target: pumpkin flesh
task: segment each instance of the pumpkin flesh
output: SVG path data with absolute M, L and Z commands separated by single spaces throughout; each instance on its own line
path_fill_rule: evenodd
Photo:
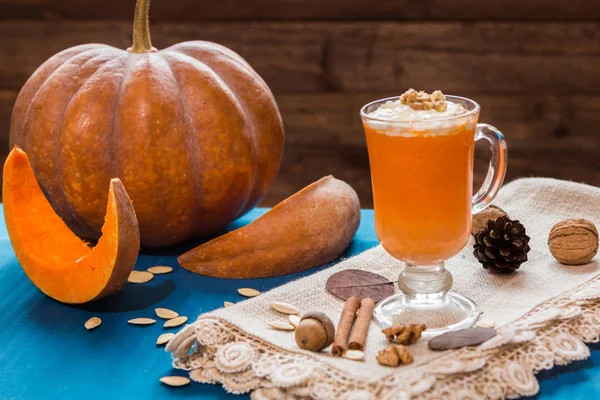
M 33 284 L 50 297 L 64 303 L 85 303 L 115 292 L 121 288 L 135 264 L 139 247 L 139 233 L 133 207 L 121 182 L 117 179 L 111 180 L 102 235 L 95 247 L 91 248 L 74 234 L 55 212 L 42 191 L 36 179 L 26 154 L 18 148 L 14 148 L 5 162 L 3 190 L 4 209 L 7 228 L 15 253 L 23 269 Z

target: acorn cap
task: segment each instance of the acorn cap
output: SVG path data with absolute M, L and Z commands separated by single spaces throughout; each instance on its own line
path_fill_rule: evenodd
M 319 321 L 323 327 L 326 333 L 327 338 L 325 345 L 322 347 L 324 348 L 330 345 L 334 341 L 335 333 L 335 326 L 331 320 L 328 316 L 321 312 L 308 312 L 302 316 L 301 321 L 305 319 L 311 318 Z

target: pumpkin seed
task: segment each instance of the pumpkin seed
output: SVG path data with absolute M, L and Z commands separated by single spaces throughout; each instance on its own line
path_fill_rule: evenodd
M 156 320 L 149 318 L 135 318 L 128 320 L 129 325 L 130 324 L 137 325 L 151 325 L 157 322 L 156 321 Z
M 268 322 L 267 325 L 272 328 L 277 330 L 288 331 L 293 331 L 296 329 L 291 324 L 287 322 L 273 321 L 272 322 Z
M 85 322 L 84 326 L 88 331 L 94 329 L 99 326 L 101 325 L 102 321 L 100 318 L 96 317 L 93 317 L 91 318 Z
M 363 351 L 357 350 L 348 350 L 341 356 L 347 359 L 358 361 L 362 360 L 365 358 L 365 354 Z
M 299 309 L 296 307 L 290 304 L 281 302 L 275 302 L 271 304 L 272 308 L 281 313 L 289 315 L 295 315 L 299 314 Z
M 173 271 L 173 268 L 169 266 L 154 266 L 149 268 L 148 267 L 147 271 L 155 275 L 165 274 L 170 273 Z
M 157 339 L 156 344 L 159 345 L 163 345 L 168 343 L 175 335 L 174 333 L 163 333 L 165 334 L 161 334 Z
M 190 379 L 186 377 L 180 376 L 168 376 L 160 378 L 160 382 L 169 386 L 177 387 L 182 386 L 188 385 L 190 383 Z
M 300 323 L 301 319 L 298 315 L 289 315 L 288 319 L 290 324 L 296 328 L 297 328 Z
M 183 324 L 188 320 L 188 316 L 178 316 L 180 317 L 173 318 L 166 321 L 163 326 L 164 328 L 177 327 Z
M 165 308 L 156 308 L 155 311 L 156 315 L 160 318 L 165 319 L 172 319 L 178 317 L 179 315 L 178 313 L 169 309 Z
M 234 305 L 234 303 L 226 301 L 224 303 L 224 307 L 229 307 Z
M 495 321 L 491 319 L 487 318 L 480 318 L 475 324 L 474 326 L 476 327 L 489 328 L 494 328 L 495 324 Z
M 130 274 L 128 278 L 128 282 L 131 283 L 145 283 L 153 279 L 154 275 L 152 273 L 145 271 L 139 271 L 133 270 Z
M 255 297 L 261 294 L 261 292 L 255 289 L 249 288 L 241 288 L 237 290 L 239 294 L 245 297 Z

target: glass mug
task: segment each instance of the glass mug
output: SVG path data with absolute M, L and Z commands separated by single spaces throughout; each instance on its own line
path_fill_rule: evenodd
M 397 101 L 398 97 L 377 100 L 364 106 L 360 112 L 366 134 L 373 190 L 376 234 L 384 249 L 395 258 L 405 262 L 405 268 L 400 274 L 398 285 L 402 292 L 380 302 L 374 311 L 374 319 L 382 328 L 395 324 L 422 323 L 428 327 L 424 335 L 431 336 L 472 326 L 479 316 L 479 309 L 472 300 L 449 291 L 452 285 L 452 275 L 444 268 L 444 261 L 456 255 L 466 244 L 471 233 L 472 214 L 483 210 L 491 203 L 503 182 L 506 170 L 507 148 L 503 135 L 491 125 L 477 123 L 480 109 L 476 102 L 462 97 L 446 96 L 447 101 L 461 104 L 466 111 L 459 115 L 453 115 L 439 119 L 400 121 L 372 117 L 367 115 L 388 101 Z M 473 167 L 475 142 L 482 139 L 488 140 L 491 151 L 490 166 L 482 187 L 473 197 Z

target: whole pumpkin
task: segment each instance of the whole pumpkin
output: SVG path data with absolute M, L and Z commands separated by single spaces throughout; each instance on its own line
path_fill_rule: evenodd
M 203 41 L 183 42 L 160 51 L 151 46 L 148 18 L 150 0 L 139 0 L 136 5 L 132 48 L 124 50 L 101 44 L 86 44 L 66 49 L 47 60 L 29 79 L 20 92 L 13 110 L 9 145 L 18 145 L 29 155 L 36 177 L 53 207 L 75 233 L 85 238 L 98 239 L 106 211 L 107 188 L 112 177 L 119 177 L 130 195 L 138 218 L 142 246 L 156 247 L 173 245 L 191 238 L 213 234 L 257 204 L 277 175 L 283 152 L 283 126 L 276 103 L 267 85 L 245 60 L 231 50 L 217 44 Z

